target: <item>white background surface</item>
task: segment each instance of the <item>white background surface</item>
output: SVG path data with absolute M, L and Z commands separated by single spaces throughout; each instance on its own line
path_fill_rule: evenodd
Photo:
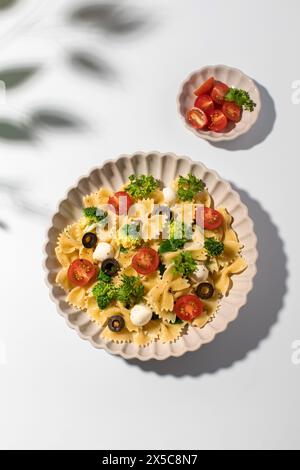
M 8 141 L 0 137 L 1 172 L 0 183 L 0 219 L 8 225 L 8 231 L 0 230 L 1 256 L 0 282 L 1 290 L 0 343 L 5 350 L 0 367 L 0 448 L 117 448 L 180 449 L 299 448 L 300 422 L 300 366 L 292 365 L 292 342 L 300 338 L 299 293 L 299 134 L 300 105 L 291 104 L 292 82 L 300 78 L 298 54 L 300 6 L 298 0 L 271 0 L 244 2 L 237 0 L 152 0 L 121 2 L 130 16 L 129 4 L 147 23 L 132 34 L 95 33 L 90 27 L 68 21 L 68 15 L 79 3 L 73 0 L 19 1 L 15 8 L 0 13 L 0 69 L 25 64 L 40 64 L 42 68 L 31 80 L 8 93 L 6 106 L 1 106 L 1 117 L 28 122 L 32 110 L 53 109 L 81 118 L 86 127 L 78 129 L 39 129 L 34 142 Z M 51 213 L 67 188 L 92 167 L 121 153 L 153 149 L 187 155 L 214 169 L 236 185 L 254 220 L 261 254 L 255 288 L 238 320 L 212 344 L 180 359 L 148 364 L 130 363 L 92 348 L 67 327 L 49 299 L 42 268 L 42 250 Z M 262 87 L 263 111 L 256 128 L 245 137 L 225 148 L 216 147 L 187 132 L 177 114 L 175 101 L 180 82 L 192 71 L 204 65 L 219 63 L 236 66 L 257 80 Z M 77 50 L 90 52 L 108 63 L 112 70 L 111 77 L 104 79 L 72 67 L 68 56 Z

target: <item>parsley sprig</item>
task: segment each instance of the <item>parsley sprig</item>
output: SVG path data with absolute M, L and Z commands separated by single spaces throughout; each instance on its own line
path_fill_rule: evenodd
M 122 281 L 121 285 L 117 291 L 117 300 L 121 301 L 128 309 L 141 301 L 144 295 L 144 287 L 139 277 L 134 276 L 130 276 L 122 275 Z
M 144 175 L 138 176 L 132 175 L 129 177 L 130 183 L 125 187 L 126 192 L 130 194 L 133 198 L 138 199 L 143 199 L 149 197 L 159 186 L 158 182 L 152 175 L 148 176 Z
M 220 241 L 213 237 L 211 238 L 207 238 L 204 243 L 204 247 L 208 253 L 210 255 L 208 256 L 214 257 L 218 256 L 222 254 L 224 250 L 224 243 Z
M 187 177 L 180 176 L 178 182 L 178 186 L 177 195 L 179 200 L 184 202 L 188 201 L 192 202 L 195 196 L 200 192 L 204 191 L 206 186 L 203 181 L 192 174 L 188 174 Z
M 111 282 L 111 278 L 101 271 L 98 277 L 98 283 L 93 288 L 92 292 L 97 301 L 98 306 L 102 310 L 108 307 L 113 301 L 118 300 L 123 303 L 125 307 L 129 308 L 140 302 L 144 295 L 144 287 L 139 277 L 122 275 L 121 283 L 118 287 Z
M 183 277 L 188 277 L 195 271 L 197 267 L 197 263 L 196 262 L 193 258 L 191 253 L 187 251 L 179 254 L 175 257 L 174 262 L 174 273 L 178 273 L 183 275 Z
M 89 220 L 87 221 L 91 224 L 94 223 L 104 222 L 108 215 L 108 213 L 107 212 L 97 208 L 98 207 L 88 207 L 83 209 L 84 216 Z
M 251 112 L 253 112 L 255 107 L 256 107 L 256 103 L 251 99 L 249 93 L 244 90 L 235 88 L 230 88 L 226 95 L 225 96 L 225 100 L 227 101 L 234 102 L 239 106 L 242 108 Z

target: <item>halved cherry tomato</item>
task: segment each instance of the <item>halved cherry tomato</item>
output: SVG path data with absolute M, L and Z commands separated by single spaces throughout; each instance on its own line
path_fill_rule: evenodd
M 223 223 L 224 220 L 222 214 L 216 210 L 206 207 L 200 207 L 197 211 L 197 213 L 196 220 L 202 227 L 204 223 L 204 229 L 207 230 L 215 230 L 219 228 Z
M 68 279 L 72 285 L 77 286 L 84 286 L 90 282 L 94 278 L 96 274 L 96 269 L 95 265 L 88 260 L 84 259 L 76 259 L 70 265 L 67 273 Z
M 218 104 L 223 104 L 225 96 L 227 93 L 229 89 L 229 87 L 225 84 L 221 82 L 215 82 L 215 84 L 211 92 L 211 96 L 214 102 Z
M 121 191 L 114 194 L 114 195 L 109 198 L 108 204 L 112 205 L 115 209 L 117 214 L 119 215 L 123 215 L 127 213 L 129 209 L 134 203 L 134 201 L 128 193 L 124 191 Z
M 240 121 L 241 117 L 241 111 L 242 111 L 240 106 L 233 102 L 224 102 L 222 109 L 223 112 L 228 119 L 236 123 Z
M 223 131 L 226 127 L 228 123 L 227 117 L 225 115 L 221 110 L 217 109 L 206 112 L 208 116 L 209 121 L 208 128 L 213 131 L 218 132 L 219 132 Z
M 187 112 L 187 120 L 190 125 L 196 129 L 203 129 L 208 123 L 208 119 L 205 113 L 201 109 L 195 108 L 193 108 Z
M 205 112 L 214 109 L 214 103 L 210 95 L 203 94 L 205 95 L 200 95 L 196 100 L 194 105 L 195 107 L 200 109 Z
M 195 295 L 186 295 L 181 297 L 176 301 L 175 306 L 175 312 L 178 317 L 182 320 L 191 322 L 192 321 L 199 316 L 203 315 L 204 306 L 200 299 Z
M 132 266 L 138 273 L 142 275 L 146 275 L 154 273 L 158 269 L 160 261 L 159 255 L 154 249 L 145 247 L 147 248 L 141 248 L 133 258 L 132 261 Z
M 214 77 L 211 77 L 205 81 L 201 86 L 194 91 L 194 95 L 199 96 L 203 94 L 208 94 L 213 89 L 215 81 Z

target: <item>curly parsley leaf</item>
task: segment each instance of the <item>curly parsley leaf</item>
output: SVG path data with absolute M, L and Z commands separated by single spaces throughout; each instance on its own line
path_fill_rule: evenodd
M 183 277 L 188 277 L 195 271 L 197 267 L 197 263 L 196 262 L 193 258 L 191 253 L 187 251 L 179 254 L 175 257 L 174 262 L 174 273 L 178 273 L 183 275 Z
M 235 88 L 230 88 L 226 95 L 225 96 L 225 100 L 227 101 L 234 102 L 239 106 L 242 108 L 251 112 L 253 112 L 255 107 L 256 107 L 256 103 L 251 99 L 249 93 L 244 90 Z
M 189 201 L 191 202 L 198 193 L 204 191 L 206 186 L 203 181 L 192 174 L 188 174 L 187 177 L 180 176 L 178 182 L 178 186 L 177 195 L 179 200 L 184 202 Z
M 98 207 L 88 207 L 83 209 L 84 216 L 89 220 L 87 221 L 91 224 L 94 223 L 104 222 L 108 215 L 108 213 L 107 212 L 97 208 Z
M 130 276 L 122 275 L 122 282 L 120 286 L 117 291 L 117 300 L 123 303 L 126 307 L 130 308 L 139 303 L 142 299 L 144 295 L 144 287 L 139 277 L 134 276 Z
M 98 280 L 101 281 L 105 282 L 106 283 L 110 283 L 111 281 L 111 277 L 102 271 L 100 270 L 98 277 Z
M 222 254 L 224 250 L 224 243 L 220 241 L 215 238 L 207 238 L 204 243 L 204 247 L 210 256 L 214 257 L 218 256 Z
M 159 186 L 158 182 L 152 175 L 148 176 L 144 175 L 138 176 L 132 175 L 129 177 L 130 183 L 125 187 L 126 192 L 130 194 L 133 198 L 138 199 L 143 199 L 149 197 Z
M 173 220 L 170 225 L 168 229 L 169 233 L 169 238 L 162 241 L 159 249 L 159 253 L 162 254 L 169 252 L 175 252 L 183 247 L 187 241 L 191 239 L 193 235 L 192 227 L 189 227 L 183 223 Z

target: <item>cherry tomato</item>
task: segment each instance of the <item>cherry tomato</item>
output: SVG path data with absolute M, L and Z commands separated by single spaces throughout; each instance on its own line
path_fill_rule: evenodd
M 128 193 L 124 191 L 121 191 L 114 194 L 114 195 L 109 198 L 108 204 L 112 205 L 115 209 L 116 213 L 119 215 L 123 215 L 127 213 L 129 209 L 134 203 L 134 201 Z
M 199 316 L 203 315 L 204 306 L 200 299 L 195 295 L 184 295 L 177 300 L 175 304 L 175 312 L 178 317 L 182 320 L 191 322 L 192 321 Z
M 196 129 L 203 129 L 208 123 L 208 119 L 205 113 L 200 109 L 196 108 L 192 108 L 187 114 L 187 120 L 190 125 Z
M 229 89 L 229 87 L 225 84 L 221 82 L 215 82 L 215 84 L 211 92 L 211 96 L 214 102 L 218 104 L 223 104 L 225 96 L 227 93 Z
M 77 286 L 84 286 L 90 282 L 94 278 L 96 274 L 96 267 L 89 261 L 85 259 L 76 259 L 70 265 L 67 273 L 68 279 L 72 285 Z
M 132 263 L 133 268 L 141 275 L 148 275 L 153 273 L 157 270 L 159 266 L 160 260 L 158 253 L 154 249 L 150 248 L 141 248 L 133 258 Z
M 195 107 L 200 109 L 205 112 L 214 109 L 214 103 L 210 95 L 200 95 L 196 100 L 194 105 Z
M 211 208 L 203 207 L 205 208 L 201 207 L 197 210 L 197 214 L 196 219 L 199 224 L 202 225 L 204 224 L 204 229 L 207 230 L 216 230 L 222 225 L 224 220 L 222 214 L 216 210 L 215 210 Z
M 201 86 L 194 91 L 195 96 L 199 96 L 203 94 L 208 94 L 213 89 L 215 81 L 213 77 L 211 77 L 205 81 Z
M 222 109 L 223 112 L 228 119 L 236 123 L 240 121 L 241 117 L 241 111 L 242 111 L 240 106 L 233 102 L 224 102 Z
M 227 118 L 221 110 L 217 109 L 215 109 L 207 112 L 209 121 L 208 128 L 213 131 L 218 132 L 220 132 L 224 130 L 227 126 L 228 122 Z

